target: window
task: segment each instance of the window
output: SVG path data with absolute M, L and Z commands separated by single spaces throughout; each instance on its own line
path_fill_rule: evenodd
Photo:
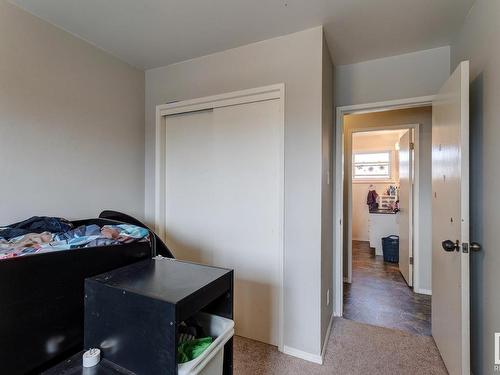
M 353 180 L 391 180 L 391 151 L 384 151 L 386 152 L 362 153 L 353 153 Z

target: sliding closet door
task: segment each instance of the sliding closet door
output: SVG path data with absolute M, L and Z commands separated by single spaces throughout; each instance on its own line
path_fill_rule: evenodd
M 167 245 L 174 253 L 175 258 L 208 264 L 212 264 L 212 250 L 213 236 L 209 224 L 212 220 L 213 210 L 210 197 L 212 186 L 212 178 L 209 172 L 212 151 L 211 138 L 213 134 L 213 112 L 210 110 L 170 116 L 166 118 L 166 185 L 165 230 Z
M 235 272 L 235 316 L 236 334 L 275 345 L 278 345 L 279 304 L 282 246 L 281 237 L 282 213 L 282 142 L 280 105 L 278 99 L 231 106 L 167 117 L 166 130 L 166 229 L 168 245 L 173 249 L 176 257 L 217 266 L 233 268 Z

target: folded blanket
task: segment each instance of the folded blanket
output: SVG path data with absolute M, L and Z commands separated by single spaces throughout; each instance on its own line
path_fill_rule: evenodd
M 106 225 L 101 228 L 93 224 L 88 226 L 84 225 L 61 233 L 52 233 L 47 231 L 40 233 L 30 233 L 8 239 L 0 237 L 0 259 L 15 257 L 35 253 L 65 250 L 76 248 L 114 245 L 139 241 L 147 241 L 149 233 L 147 229 L 132 225 L 127 224 L 113 225 Z

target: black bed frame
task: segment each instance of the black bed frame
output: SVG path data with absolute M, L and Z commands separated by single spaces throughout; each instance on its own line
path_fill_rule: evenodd
M 0 260 L 0 373 L 9 375 L 26 374 L 37 374 L 83 349 L 84 295 L 84 279 L 158 255 L 173 257 L 170 251 L 155 234 L 151 232 L 151 241 L 100 247 L 93 247 L 48 253 L 35 254 L 16 258 Z M 126 223 L 147 227 L 139 221 L 127 215 L 114 211 L 102 211 L 100 218 L 74 221 L 73 225 L 92 224 L 100 225 Z

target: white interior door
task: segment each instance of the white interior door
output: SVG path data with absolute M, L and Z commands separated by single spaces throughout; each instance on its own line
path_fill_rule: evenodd
M 432 145 L 432 185 L 433 193 L 432 216 L 433 233 L 432 238 L 432 333 L 448 370 L 451 375 L 470 374 L 469 291 L 469 255 L 468 251 L 469 235 L 469 62 L 462 62 L 441 89 L 433 104 Z
M 399 175 L 400 183 L 399 202 L 400 208 L 399 217 L 399 268 L 402 275 L 409 286 L 413 286 L 413 266 L 410 261 L 413 256 L 413 244 L 412 235 L 413 224 L 412 220 L 413 216 L 413 152 L 410 147 L 412 140 L 412 130 L 407 130 L 400 138 L 399 142 L 400 146 L 399 155 Z
M 282 203 L 282 137 L 280 105 L 279 99 L 216 108 L 211 110 L 168 116 L 166 123 L 166 239 L 177 258 L 235 269 L 234 309 L 236 334 L 278 346 L 282 250 L 282 237 L 281 230 L 283 218 Z

